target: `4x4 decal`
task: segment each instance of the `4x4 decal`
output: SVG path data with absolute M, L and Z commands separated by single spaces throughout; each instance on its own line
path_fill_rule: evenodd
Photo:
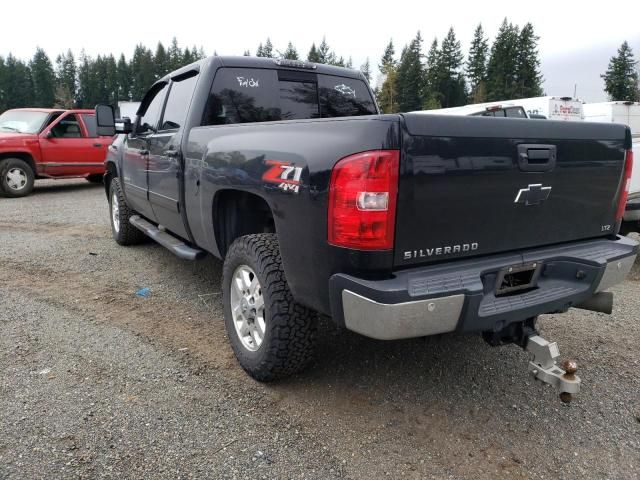
M 265 160 L 265 164 L 269 167 L 263 175 L 262 180 L 269 183 L 278 184 L 278 188 L 286 192 L 299 193 L 299 187 L 301 183 L 302 167 L 298 167 L 288 162 L 273 160 Z

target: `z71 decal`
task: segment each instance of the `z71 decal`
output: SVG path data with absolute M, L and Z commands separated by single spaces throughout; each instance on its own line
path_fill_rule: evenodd
M 269 167 L 262 177 L 262 180 L 269 183 L 277 184 L 282 191 L 295 193 L 299 193 L 299 187 L 301 183 L 302 167 L 297 167 L 289 162 L 270 160 L 266 160 L 265 164 Z

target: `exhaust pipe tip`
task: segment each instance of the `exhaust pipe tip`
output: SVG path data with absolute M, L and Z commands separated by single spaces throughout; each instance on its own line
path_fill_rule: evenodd
M 607 314 L 611 314 L 613 309 L 613 300 L 614 296 L 612 292 L 599 292 L 580 304 L 574 306 L 574 308 L 577 308 Z

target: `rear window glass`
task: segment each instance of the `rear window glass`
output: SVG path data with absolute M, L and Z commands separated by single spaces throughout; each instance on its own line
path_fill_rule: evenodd
M 366 115 L 376 114 L 375 106 L 368 89 L 362 81 L 355 79 L 325 75 L 319 75 L 318 83 L 320 100 L 321 117 L 336 117 Z
M 521 107 L 512 107 L 514 108 L 509 108 L 505 109 L 506 113 L 506 116 L 512 118 L 527 118 L 526 114 L 523 108 Z
M 96 120 L 95 115 L 87 114 L 80 114 L 83 120 L 88 133 L 88 137 L 97 137 L 97 124 Z
M 294 72 L 278 76 L 278 70 L 256 69 L 222 68 L 216 74 L 205 111 L 202 125 L 213 125 L 333 117 L 375 114 L 375 105 L 364 82 L 359 80 L 332 76 Z

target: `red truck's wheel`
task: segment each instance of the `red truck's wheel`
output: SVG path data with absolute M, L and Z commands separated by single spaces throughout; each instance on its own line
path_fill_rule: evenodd
M 223 269 L 223 298 L 226 330 L 234 352 L 242 368 L 258 381 L 270 381 L 296 373 L 307 365 L 313 354 L 317 316 L 313 311 L 295 302 L 287 284 L 281 260 L 276 234 L 256 234 L 241 237 L 234 241 L 226 256 Z
M 35 178 L 35 173 L 29 164 L 23 160 L 16 158 L 9 158 L 0 161 L 0 193 L 8 197 L 22 197 L 30 194 L 33 190 Z
M 110 217 L 113 237 L 118 244 L 126 246 L 143 242 L 147 237 L 138 229 L 129 222 L 130 216 L 136 215 L 135 211 L 131 210 L 126 203 L 118 177 L 111 181 L 109 197 Z

